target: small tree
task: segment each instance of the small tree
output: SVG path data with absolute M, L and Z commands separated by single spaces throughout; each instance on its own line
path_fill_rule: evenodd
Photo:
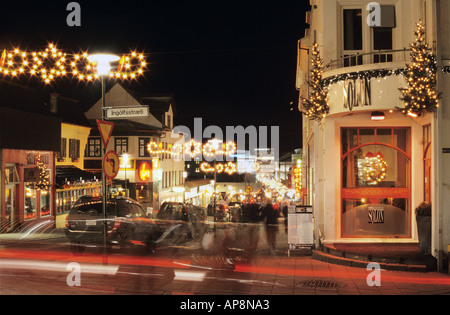
M 41 160 L 41 158 L 39 154 L 36 164 L 39 170 L 39 180 L 36 184 L 36 188 L 42 190 L 47 190 L 51 187 L 50 178 L 49 174 L 47 173 L 45 164 Z
M 416 38 L 414 42 L 410 44 L 412 50 L 411 55 L 411 63 L 407 67 L 406 77 L 409 88 L 400 88 L 403 95 L 400 99 L 403 101 L 404 105 L 402 111 L 405 115 L 416 116 L 421 116 L 427 113 L 436 111 L 439 105 L 438 102 L 441 96 L 436 87 L 437 83 L 436 74 L 437 68 L 436 61 L 436 57 L 431 53 L 428 45 L 425 41 L 425 28 L 421 21 L 419 21 L 415 33 Z
M 310 88 L 309 98 L 304 98 L 302 97 L 301 101 L 304 109 L 304 113 L 307 118 L 311 120 L 315 120 L 319 121 L 323 118 L 329 113 L 328 96 L 328 88 L 324 87 L 322 75 L 324 70 L 323 61 L 320 57 L 320 53 L 317 42 L 313 44 L 312 51 L 312 60 L 311 58 L 312 69 L 310 72 L 311 75 L 308 84 Z

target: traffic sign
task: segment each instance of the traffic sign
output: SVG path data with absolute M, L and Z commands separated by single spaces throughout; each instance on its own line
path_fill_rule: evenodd
M 104 146 L 105 150 L 107 147 L 108 143 L 111 136 L 114 125 L 114 124 L 115 123 L 102 120 L 97 120 L 97 123 L 99 130 Z
M 253 190 L 252 186 L 246 186 L 245 190 L 246 190 L 247 193 L 249 193 L 253 192 Z
M 113 180 L 117 175 L 119 171 L 120 165 L 119 158 L 116 152 L 112 150 L 109 150 L 105 155 L 103 161 L 103 170 L 105 175 L 108 179 Z
M 105 110 L 106 119 L 118 119 L 141 118 L 145 118 L 149 116 L 149 109 L 148 105 L 138 105 L 134 106 L 130 106 L 110 107 L 106 107 Z

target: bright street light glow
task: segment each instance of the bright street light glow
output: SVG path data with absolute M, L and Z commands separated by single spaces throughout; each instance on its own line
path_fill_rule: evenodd
M 95 63 L 97 66 L 97 73 L 100 75 L 108 75 L 111 68 L 110 63 L 113 62 L 117 61 L 121 58 L 120 57 L 112 54 L 92 54 L 94 55 L 90 55 L 86 58 L 92 63 Z

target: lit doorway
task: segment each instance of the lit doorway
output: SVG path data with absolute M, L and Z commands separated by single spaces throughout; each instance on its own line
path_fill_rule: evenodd
M 14 163 L 6 163 L 5 168 L 5 192 L 4 196 L 5 200 L 5 217 L 3 222 L 5 226 L 2 226 L 1 230 L 6 229 L 7 230 L 11 229 L 14 225 L 16 220 L 17 212 L 17 203 L 16 188 L 19 183 L 19 178 L 16 166 Z
M 7 229 L 8 229 L 14 226 L 15 217 L 16 213 L 15 208 L 16 210 L 16 192 L 15 185 L 6 185 L 5 194 L 5 225 Z

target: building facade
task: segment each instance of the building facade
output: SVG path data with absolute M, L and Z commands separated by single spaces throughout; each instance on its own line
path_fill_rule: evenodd
M 52 227 L 55 219 L 55 194 L 56 190 L 55 181 L 55 156 L 59 148 L 61 133 L 61 119 L 51 113 L 45 105 L 47 101 L 45 95 L 31 88 L 7 81 L 1 80 L 0 85 L 0 197 L 0 233 L 18 231 L 25 225 L 32 224 L 38 224 L 43 227 Z
M 81 109 L 78 101 L 61 95 L 57 93 L 51 93 L 49 103 L 51 112 L 61 118 L 61 139 L 60 150 L 56 152 L 55 163 L 56 176 L 55 181 L 56 194 L 55 207 L 56 220 L 55 224 L 56 228 L 65 228 L 65 218 L 75 203 L 81 196 L 88 195 L 100 195 L 101 191 L 101 173 L 88 172 L 83 170 L 84 162 L 84 149 L 86 146 L 88 138 L 92 128 Z
M 121 193 L 139 201 L 143 206 L 157 209 L 165 201 L 183 201 L 184 191 L 184 161 L 173 159 L 169 149 L 179 138 L 172 138 L 173 120 L 176 110 L 173 97 L 165 95 L 139 95 L 117 83 L 106 94 L 105 107 L 148 106 L 149 110 L 148 117 L 109 120 L 115 123 L 106 151 L 114 150 L 120 158 L 120 168 L 113 185 L 116 193 Z M 101 152 L 103 145 L 98 128 L 93 128 L 88 139 L 85 152 L 84 170 L 101 170 Z M 102 118 L 102 104 L 100 99 L 84 114 L 94 125 L 96 120 Z
M 437 258 L 440 269 L 450 243 L 450 200 L 447 180 L 450 176 L 450 156 L 445 148 L 450 148 L 449 110 L 450 104 L 448 67 L 450 58 L 450 46 L 447 39 L 450 30 L 448 13 L 450 9 L 448 1 L 430 0 L 381 0 L 376 2 L 355 0 L 310 0 L 311 12 L 307 12 L 307 22 L 310 26 L 298 44 L 297 88 L 300 93 L 300 99 L 307 98 L 311 91 L 308 82 L 311 69 L 312 46 L 317 43 L 324 66 L 323 77 L 328 89 L 329 114 L 319 121 L 303 118 L 303 161 L 306 165 L 303 181 L 307 188 L 307 203 L 313 205 L 315 221 L 315 243 L 418 243 L 418 234 L 414 209 L 424 201 L 432 203 L 432 245 L 431 254 Z M 412 117 L 402 114 L 403 104 L 400 89 L 406 87 L 407 83 L 402 71 L 410 61 L 410 45 L 415 39 L 414 33 L 420 20 L 424 24 L 426 31 L 426 41 L 437 58 L 437 87 L 443 94 L 438 111 L 419 117 Z M 305 111 L 300 101 L 299 110 Z

